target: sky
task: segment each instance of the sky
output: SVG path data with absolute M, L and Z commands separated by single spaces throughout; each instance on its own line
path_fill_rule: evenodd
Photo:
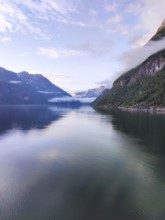
M 125 69 L 129 68 L 130 63 L 135 64 L 131 59 L 140 49 L 154 34 L 162 22 L 165 17 L 165 0 L 84 0 L 0 0 L 0 66 L 15 72 L 27 71 L 31 73 L 40 73 L 45 76 L 58 86 L 73 94 L 75 91 L 79 91 L 97 87 L 104 84 L 111 86 L 113 82 L 121 73 Z M 147 57 L 143 50 L 144 55 L 142 59 Z M 161 42 L 165 45 L 165 41 Z

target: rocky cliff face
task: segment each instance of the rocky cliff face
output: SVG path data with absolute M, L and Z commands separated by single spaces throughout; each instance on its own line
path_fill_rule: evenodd
M 114 82 L 113 86 L 116 87 L 116 86 L 127 87 L 132 86 L 139 81 L 141 81 L 144 77 L 153 76 L 155 75 L 165 67 L 165 50 L 163 50 L 155 54 L 150 57 L 140 65 L 134 69 L 130 71 L 129 71 L 120 77 Z
M 131 70 L 122 75 L 114 82 L 111 90 L 94 101 L 94 106 L 103 106 L 127 108 L 143 108 L 156 107 L 160 106 L 161 107 L 165 107 L 165 49 L 162 48 L 162 50 L 152 55 L 146 59 L 143 63 Z M 162 24 L 156 33 L 151 40 L 159 40 L 165 37 L 165 20 Z

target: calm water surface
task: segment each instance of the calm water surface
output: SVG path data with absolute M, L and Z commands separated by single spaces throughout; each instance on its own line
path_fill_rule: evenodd
M 73 109 L 50 107 L 0 107 L 0 220 L 165 220 L 165 115 L 134 114 L 121 112 L 112 112 L 108 114 L 105 112 L 97 112 L 89 107 L 85 107 L 78 109 Z

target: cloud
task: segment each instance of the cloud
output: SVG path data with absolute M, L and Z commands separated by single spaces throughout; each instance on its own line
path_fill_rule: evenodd
M 158 28 L 165 17 L 164 9 L 165 7 L 165 1 L 163 0 L 155 1 L 157 0 L 138 0 L 134 2 L 132 3 L 130 3 L 125 11 L 126 15 L 124 16 L 132 15 L 130 16 L 135 16 L 136 20 L 136 26 L 138 27 L 135 31 L 134 35 L 130 37 L 132 38 L 130 42 L 133 43 L 133 39 L 135 39 L 135 34 L 136 36 L 136 41 L 134 41 L 134 45 L 137 46 L 139 45 L 140 46 L 144 45 L 154 34 L 157 29 Z M 141 35 L 138 36 L 139 33 L 141 33 Z
M 55 74 L 54 78 L 55 76 L 55 79 L 62 80 L 68 80 L 72 79 L 72 77 L 67 75 L 61 74 Z
M 128 35 L 130 33 L 130 29 L 128 25 L 123 25 L 123 24 L 119 26 L 118 32 L 122 35 Z
M 104 5 L 104 8 L 105 12 L 110 13 L 108 12 L 113 12 L 117 10 L 117 4 L 114 2 L 111 4 L 108 3 Z
M 42 70 L 43 71 L 39 70 L 29 70 L 28 72 L 31 74 L 39 74 L 46 75 L 47 78 L 50 78 L 54 80 L 52 81 L 61 80 L 73 80 L 72 76 L 64 74 L 64 73 L 47 72 L 46 72 Z
M 71 19 L 70 17 L 69 19 L 67 18 L 68 19 L 64 18 L 63 19 L 59 19 L 55 20 L 58 21 L 60 23 L 70 25 L 82 27 L 91 27 L 91 24 L 80 21 L 76 21 Z
M 124 72 L 138 65 L 146 59 L 152 54 L 164 48 L 165 48 L 165 40 L 153 43 L 143 48 L 140 48 L 145 45 L 148 41 L 153 36 L 165 17 L 164 9 L 165 7 L 165 0 L 159 0 L 159 2 L 155 0 L 137 0 L 132 3 L 131 0 L 127 7 L 123 7 L 123 11 L 121 11 L 121 15 L 125 18 L 126 21 L 131 21 L 126 23 L 122 21 L 120 25 L 112 29 L 110 25 L 109 33 L 119 33 L 127 36 L 128 46 L 129 46 L 128 50 L 120 55 L 116 62 L 120 68 L 120 72 L 113 71 L 108 79 L 103 80 L 100 84 L 107 85 L 111 86 L 113 81 L 120 75 Z M 118 9 L 122 7 L 122 3 L 118 3 Z M 109 21 L 111 25 L 111 20 L 109 20 Z
M 88 41 L 79 45 L 68 45 L 68 48 L 46 48 L 42 47 L 38 48 L 37 52 L 35 53 L 38 55 L 46 56 L 46 57 L 54 59 L 72 57 L 81 57 L 90 56 L 94 56 L 98 57 L 103 56 L 109 53 L 112 53 L 115 44 L 113 40 L 109 39 L 105 39 L 103 40 L 98 42 L 94 42 Z
M 47 39 L 51 39 L 47 32 L 48 22 L 55 22 L 58 24 L 72 25 L 80 27 L 84 27 L 103 28 L 103 25 L 94 21 L 95 20 L 90 20 L 91 16 L 96 17 L 98 13 L 97 10 L 93 9 L 93 5 L 89 2 L 89 8 L 80 1 L 72 0 L 23 0 L 25 1 L 19 0 L 0 0 L 0 32 L 9 32 L 13 33 L 17 32 L 34 34 L 35 38 L 41 37 Z M 86 17 L 89 16 L 89 20 L 87 22 Z M 84 16 L 84 12 L 86 15 L 88 16 Z M 81 11 L 83 7 L 83 12 Z
M 115 44 L 114 40 L 110 39 L 105 39 L 103 40 L 94 42 L 90 41 L 87 41 L 81 44 L 76 46 L 77 45 L 71 45 L 70 47 L 75 49 L 81 51 L 87 55 L 91 55 L 93 56 L 100 57 L 113 52 L 113 51 Z
M 44 25 L 42 26 L 40 21 L 46 21 L 53 20 L 58 22 L 60 20 L 69 18 L 68 17 L 69 13 L 76 13 L 76 5 L 78 4 L 73 4 L 73 0 L 55 0 L 57 1 L 47 0 L 42 1 L 26 0 L 23 1 L 19 0 L 0 0 L 0 32 L 15 32 L 19 31 L 24 32 L 22 33 L 27 32 L 35 34 L 39 36 L 43 36 L 43 29 Z
M 136 48 L 140 48 L 146 44 L 150 38 L 151 37 L 150 34 L 147 33 L 147 34 L 142 35 L 142 36 L 139 34 L 135 35 L 131 38 L 129 42 L 131 46 L 131 48 L 136 49 Z
M 113 33 L 120 35 L 127 35 L 128 39 L 130 35 L 131 30 L 132 31 L 134 31 L 135 27 L 133 27 L 130 25 L 125 24 L 121 22 L 120 24 L 120 22 L 116 25 L 114 25 L 109 28 L 109 26 L 106 30 L 107 33 L 115 34 Z
M 106 25 L 111 24 L 117 24 L 123 21 L 123 17 L 129 15 L 133 16 L 137 16 L 136 20 L 141 27 L 141 30 L 145 30 L 151 36 L 164 17 L 165 0 L 159 0 L 159 3 L 155 0 L 136 0 L 135 2 L 127 1 L 113 1 L 110 3 L 106 0 L 102 2 L 96 0 L 84 2 L 80 0 L 79 1 L 73 0 L 23 0 L 0 0 L 0 32 L 15 32 L 30 33 L 37 37 L 44 37 L 49 40 L 50 36 L 48 36 L 45 24 L 49 21 L 53 21 L 59 23 L 68 25 L 72 25 L 82 27 L 88 27 L 99 28 L 103 30 L 107 29 Z M 98 11 L 98 7 L 103 7 L 106 13 L 113 13 L 113 16 L 105 21 L 107 16 L 99 20 L 97 19 Z M 123 33 L 127 33 L 124 30 Z M 92 15 L 92 19 L 90 19 Z
M 131 50 L 124 53 L 119 57 L 119 61 L 122 63 L 123 67 L 123 72 L 135 67 L 140 64 L 150 56 L 155 53 L 163 49 L 165 49 L 165 37 L 164 39 L 157 41 L 152 41 L 145 46 L 140 48 L 134 49 Z
M 131 2 L 128 4 L 126 8 L 124 13 L 126 13 L 127 15 L 127 13 L 132 15 L 137 16 L 141 13 L 142 9 L 142 1 L 140 0 L 136 0 L 138 1 Z
M 0 14 L 0 32 L 12 31 L 12 24 L 6 20 L 4 16 Z
M 90 15 L 93 16 L 97 16 L 98 14 L 98 12 L 96 10 L 92 9 L 90 9 L 89 12 Z
M 41 31 L 38 27 L 33 25 L 30 21 L 28 17 L 21 7 L 21 1 L 17 0 L 16 1 L 12 1 L 6 0 L 7 1 L 0 0 L 0 6 L 1 4 L 0 11 L 0 32 L 16 32 L 21 30 L 22 32 L 25 30 L 26 30 L 31 33 L 40 34 L 41 32 Z M 23 1 L 26 2 L 28 1 Z
M 164 9 L 165 7 L 165 1 L 163 0 L 155 1 L 157 0 L 140 0 L 140 1 L 142 5 L 142 12 L 141 10 L 139 19 L 143 27 L 144 28 L 152 33 L 154 32 L 161 23 L 165 17 Z
M 55 72 L 51 72 L 43 71 L 43 69 L 41 70 L 37 69 L 35 70 L 29 70 L 28 72 L 32 74 L 37 74 L 35 73 L 41 74 L 47 78 L 53 83 L 61 88 L 62 88 L 66 91 L 69 91 L 70 94 L 70 90 L 67 88 L 70 87 L 73 85 L 83 84 L 82 83 L 81 81 L 77 81 L 73 76 L 69 75 L 66 73 Z
M 21 81 L 11 80 L 13 81 L 9 81 L 9 83 L 15 84 L 19 84 L 23 82 Z
M 87 97 L 88 98 L 84 97 L 86 98 L 72 97 L 62 97 L 58 98 L 53 98 L 48 101 L 54 103 L 69 102 L 73 102 L 78 101 L 82 103 L 92 103 L 95 99 L 96 98 L 90 97 L 91 98 Z
M 99 19 L 98 12 L 98 7 L 104 7 L 105 12 L 115 11 L 117 7 L 117 3 L 108 4 L 98 3 L 97 0 L 86 2 L 73 0 L 23 0 L 25 1 L 17 0 L 0 0 L 0 32 L 9 32 L 13 33 L 15 32 L 28 33 L 32 34 L 36 38 L 41 37 L 46 39 L 50 39 L 49 31 L 48 22 L 53 22 L 53 24 L 60 24 L 76 26 L 80 27 L 95 28 L 102 29 L 104 32 L 106 29 L 106 24 L 105 20 Z M 121 19 L 119 16 L 115 15 L 111 22 L 115 24 Z
M 60 58 L 73 57 L 81 57 L 87 55 L 81 51 L 72 49 L 68 49 L 56 48 L 58 49 L 54 48 L 46 48 L 40 47 L 42 48 L 38 48 L 37 53 L 37 55 L 40 55 L 45 56 L 49 58 L 56 59 Z
M 114 80 L 113 80 L 112 76 L 102 81 L 96 83 L 99 85 L 102 85 L 106 88 L 110 88 L 112 85 Z
M 165 49 L 165 37 L 164 39 L 157 41 L 152 41 L 145 46 L 140 48 L 135 48 L 126 52 L 122 53 L 118 58 L 118 65 L 120 66 L 120 70 L 117 72 L 112 72 L 110 77 L 102 81 L 97 83 L 97 84 L 102 85 L 109 88 L 113 85 L 113 81 L 118 77 L 124 73 L 135 67 L 139 65 L 144 61 L 150 56 L 153 54 L 154 54 L 161 50 Z
M 13 40 L 11 38 L 7 37 L 2 37 L 0 40 L 0 41 L 4 43 L 11 42 Z
M 123 19 L 122 15 L 116 15 L 114 16 L 113 16 L 106 20 L 107 23 L 110 24 L 116 24 L 120 23 Z

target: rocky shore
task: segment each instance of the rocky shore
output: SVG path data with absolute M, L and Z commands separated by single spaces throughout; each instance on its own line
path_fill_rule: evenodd
M 102 105 L 104 106 L 98 106 L 95 108 L 102 110 L 118 110 L 130 112 L 140 112 L 149 113 L 154 114 L 152 113 L 161 114 L 165 114 L 165 107 L 160 107 L 154 106 L 144 107 L 140 106 L 142 107 L 129 107 L 117 106 L 119 107 L 107 105 Z

